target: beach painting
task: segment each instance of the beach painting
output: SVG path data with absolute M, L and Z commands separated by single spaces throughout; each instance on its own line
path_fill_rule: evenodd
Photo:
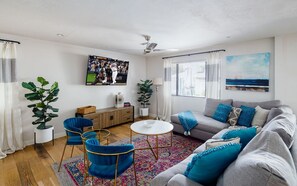
M 232 56 L 227 56 L 226 59 L 226 89 L 229 90 L 253 91 L 262 92 L 269 92 L 269 73 L 270 57 L 270 53 L 260 53 L 244 55 Z

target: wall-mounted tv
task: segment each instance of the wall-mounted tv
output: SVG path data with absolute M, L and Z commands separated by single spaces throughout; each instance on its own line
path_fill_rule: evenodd
M 120 60 L 104 57 L 92 55 L 90 55 L 88 59 L 87 74 L 86 81 L 86 85 L 126 85 L 128 76 L 129 62 L 127 61 Z

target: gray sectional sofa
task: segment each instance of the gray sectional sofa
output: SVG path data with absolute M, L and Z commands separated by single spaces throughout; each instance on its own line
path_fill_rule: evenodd
M 281 106 L 281 102 L 279 100 L 275 100 L 262 102 L 251 102 L 233 101 L 232 99 L 220 100 L 218 100 L 209 98 L 206 100 L 206 104 L 205 109 L 203 113 L 199 112 L 193 112 L 193 113 L 196 118 L 198 122 L 197 126 L 191 130 L 191 136 L 198 139 L 205 140 L 209 139 L 217 133 L 221 131 L 222 129 L 227 128 L 230 126 L 228 123 L 223 123 L 213 119 L 211 116 L 213 115 L 219 103 L 227 104 L 231 105 L 235 107 L 239 107 L 242 105 L 248 106 L 250 107 L 254 107 L 258 106 L 258 105 L 264 109 L 269 109 L 276 108 L 280 106 Z M 171 122 L 174 126 L 174 132 L 180 133 L 183 134 L 184 130 L 178 118 L 178 112 L 177 114 L 173 114 L 171 117 Z
M 270 108 L 272 113 L 268 117 L 268 121 L 263 128 L 245 147 L 240 153 L 235 161 L 229 165 L 222 175 L 218 179 L 216 185 L 221 186 L 280 186 L 297 186 L 297 144 L 296 117 L 289 106 L 280 106 L 280 101 L 260 102 L 256 103 L 236 102 L 234 100 L 233 105 L 237 107 L 241 105 L 252 106 L 254 107 L 258 105 L 269 110 Z M 189 156 L 185 160 L 161 173 L 154 178 L 151 183 L 152 186 L 161 186 L 165 185 L 172 186 L 199 186 L 202 185 L 189 179 L 183 175 L 189 163 L 196 154 L 205 150 L 205 143 L 200 146 Z M 195 128 L 195 132 L 191 132 L 196 138 L 207 140 L 206 142 L 213 141 L 221 137 L 223 134 L 229 130 L 237 130 L 227 128 L 228 124 L 214 121 L 200 112 L 195 114 L 199 122 L 198 126 Z M 172 116 L 172 121 L 177 132 L 183 133 L 177 120 L 175 115 Z M 198 135 L 204 135 L 202 137 Z

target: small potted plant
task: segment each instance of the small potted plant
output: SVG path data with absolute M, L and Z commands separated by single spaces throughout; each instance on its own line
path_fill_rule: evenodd
M 60 110 L 50 105 L 58 100 L 59 87 L 57 82 L 54 82 L 48 89 L 49 82 L 42 77 L 38 77 L 37 80 L 41 85 L 37 86 L 32 82 L 23 82 L 22 87 L 31 91 L 31 92 L 24 95 L 27 100 L 34 102 L 34 103 L 27 106 L 32 109 L 33 115 L 32 117 L 37 118 L 37 119 L 31 123 L 38 126 L 34 130 L 35 135 L 34 139 L 34 143 L 44 143 L 53 140 L 53 126 L 45 125 L 54 118 L 59 116 L 56 113 Z
M 139 110 L 140 116 L 148 116 L 149 114 L 149 108 L 146 106 L 150 105 L 149 100 L 151 97 L 153 92 L 152 85 L 153 85 L 152 80 L 141 80 L 137 85 L 139 89 L 140 90 L 136 93 L 140 95 L 139 96 L 137 101 L 140 102 L 141 106 L 141 108 Z

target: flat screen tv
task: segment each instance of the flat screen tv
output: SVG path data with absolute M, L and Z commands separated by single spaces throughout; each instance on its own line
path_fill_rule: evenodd
M 104 57 L 92 55 L 90 55 L 88 59 L 87 74 L 86 81 L 86 85 L 126 85 L 128 76 L 129 62 L 127 61 L 120 60 Z

